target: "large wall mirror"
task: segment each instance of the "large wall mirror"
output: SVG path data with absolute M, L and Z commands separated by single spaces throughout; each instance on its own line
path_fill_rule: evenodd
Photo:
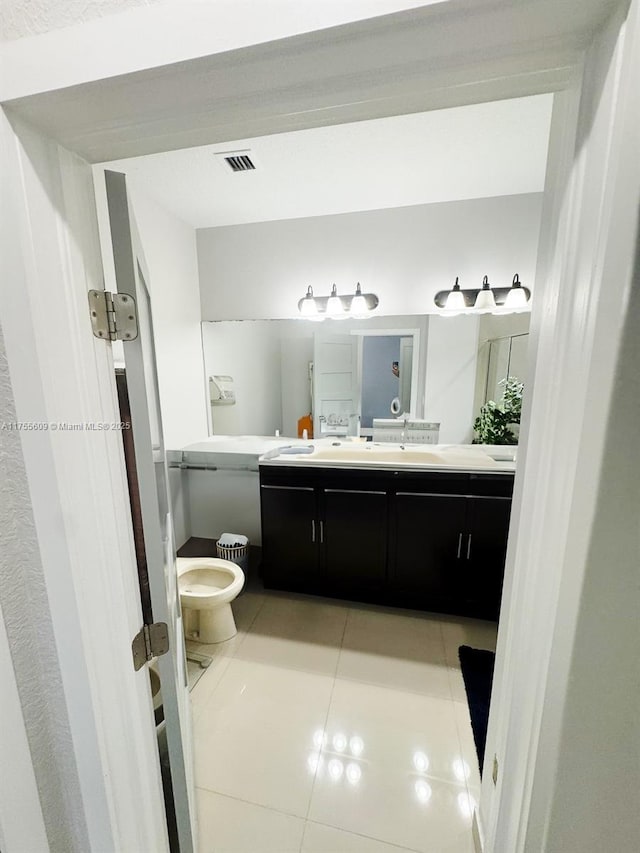
M 371 434 L 372 418 L 405 415 L 439 422 L 441 443 L 469 443 L 473 437 L 473 422 L 486 399 L 499 399 L 507 374 L 525 381 L 529 314 L 444 317 L 434 315 L 388 316 L 361 320 L 329 321 L 319 324 L 301 320 L 253 320 L 206 322 L 202 326 L 205 382 L 214 375 L 232 376 L 235 405 L 209 405 L 210 434 L 241 435 L 298 435 L 298 419 L 313 412 L 314 435 Z

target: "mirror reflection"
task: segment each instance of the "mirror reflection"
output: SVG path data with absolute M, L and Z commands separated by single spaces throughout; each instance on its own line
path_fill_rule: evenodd
M 209 434 L 302 436 L 303 427 L 311 435 L 371 435 L 373 418 L 409 417 L 440 423 L 440 443 L 470 443 L 473 439 L 473 423 L 486 400 L 499 400 L 507 375 L 526 380 L 529 314 L 487 315 L 444 317 L 437 315 L 402 315 L 316 324 L 301 320 L 255 320 L 203 322 L 202 327 L 204 370 L 208 390 L 215 386 L 210 377 L 231 379 L 234 403 L 224 404 L 210 391 Z

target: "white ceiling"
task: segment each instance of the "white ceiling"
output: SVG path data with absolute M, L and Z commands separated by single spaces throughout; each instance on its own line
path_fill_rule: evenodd
M 529 97 L 279 134 L 131 158 L 102 165 L 127 174 L 132 182 L 168 210 L 196 228 L 305 217 L 522 193 L 543 191 L 552 100 L 551 94 Z M 214 153 L 249 148 L 258 168 L 253 172 L 233 173 Z
M 0 4 L 0 40 L 7 41 L 44 33 L 94 20 L 99 18 L 122 13 L 139 6 L 168 5 L 185 4 L 186 0 L 88 0 L 65 0 L 59 3 L 48 0 L 3 0 Z M 441 2 L 446 0 L 348 0 L 348 4 L 355 8 L 350 11 L 344 12 L 345 0 L 322 0 L 323 4 L 329 7 L 329 14 L 334 14 L 339 20 L 389 14 L 399 10 Z M 307 2 L 301 13 L 307 14 L 315 26 L 327 25 L 326 20 L 312 8 L 313 0 Z M 287 12 L 288 0 L 267 0 L 271 5 L 271 13 L 276 16 Z M 302 0 L 297 0 L 299 7 Z

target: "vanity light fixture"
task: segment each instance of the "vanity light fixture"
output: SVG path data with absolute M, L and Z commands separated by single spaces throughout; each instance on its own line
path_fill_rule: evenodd
M 363 319 L 371 315 L 380 303 L 377 295 L 370 293 L 363 293 L 358 281 L 354 295 L 338 295 L 336 284 L 333 284 L 331 294 L 327 296 L 315 296 L 312 287 L 308 286 L 306 295 L 298 301 L 298 308 L 302 318 L 312 320 L 322 320 L 326 318 L 337 319 L 345 319 L 352 318 Z
M 482 288 L 466 289 L 460 289 L 457 276 L 454 286 L 451 290 L 438 291 L 434 298 L 435 305 L 440 309 L 443 315 L 450 316 L 461 313 L 489 313 L 504 314 L 514 312 L 521 312 L 529 310 L 531 291 L 521 283 L 517 273 L 510 287 L 491 287 L 486 275 L 483 279 Z

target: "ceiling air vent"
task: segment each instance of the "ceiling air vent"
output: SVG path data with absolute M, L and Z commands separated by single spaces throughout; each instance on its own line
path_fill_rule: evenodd
M 242 150 L 244 151 L 224 152 L 216 153 L 215 156 L 222 165 L 234 172 L 244 172 L 251 171 L 256 169 L 256 165 L 249 150 Z

